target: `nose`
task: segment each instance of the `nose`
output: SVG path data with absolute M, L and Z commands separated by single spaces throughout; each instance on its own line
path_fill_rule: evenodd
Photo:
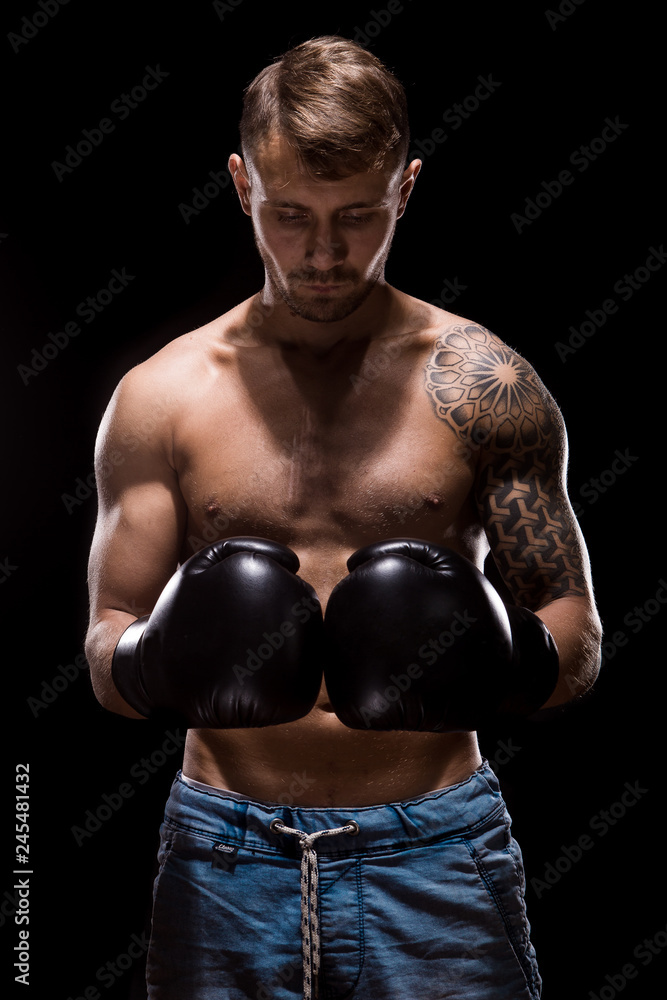
M 346 248 L 340 235 L 331 227 L 319 228 L 313 233 L 307 256 L 307 264 L 320 271 L 326 271 L 342 263 L 346 255 Z

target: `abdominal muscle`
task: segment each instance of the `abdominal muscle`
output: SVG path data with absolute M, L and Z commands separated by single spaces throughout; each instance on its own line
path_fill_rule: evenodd
M 324 702 L 319 704 L 304 718 L 288 724 L 253 729 L 188 730 L 182 771 L 186 777 L 258 800 L 297 806 L 340 807 L 369 805 L 399 801 L 462 781 L 470 775 L 482 762 L 475 733 L 448 734 L 356 731 L 343 725 Z

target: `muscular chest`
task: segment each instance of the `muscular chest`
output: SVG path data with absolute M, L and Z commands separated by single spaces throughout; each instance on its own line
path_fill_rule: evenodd
M 337 374 L 317 384 L 266 371 L 265 378 L 229 379 L 223 390 L 213 384 L 193 400 L 180 434 L 177 448 L 181 489 L 189 510 L 187 554 L 220 537 L 247 534 L 273 538 L 296 547 L 342 547 L 351 550 L 374 539 L 394 535 L 414 535 L 442 540 L 448 530 L 472 519 L 472 468 L 453 437 L 434 416 L 419 375 L 401 380 L 360 380 Z

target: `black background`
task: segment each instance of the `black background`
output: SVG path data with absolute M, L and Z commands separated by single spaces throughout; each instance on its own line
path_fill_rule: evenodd
M 86 4 L 73 0 L 37 28 L 22 21 L 42 11 L 36 2 L 7 5 L 2 16 L 5 194 L 0 221 L 3 306 L 4 512 L 0 593 L 6 610 L 4 676 L 12 678 L 0 798 L 7 837 L 1 866 L 0 983 L 14 986 L 11 951 L 19 938 L 12 911 L 14 766 L 28 761 L 31 775 L 30 987 L 16 987 L 17 995 L 56 998 L 137 996 L 140 959 L 119 975 L 97 975 L 144 932 L 161 813 L 180 754 L 162 752 L 162 730 L 105 713 L 92 696 L 87 670 L 79 670 L 87 615 L 86 561 L 97 508 L 91 482 L 95 432 L 110 395 L 123 373 L 174 337 L 216 316 L 258 288 L 262 279 L 249 224 L 226 180 L 205 208 L 185 222 L 183 212 L 236 148 L 242 88 L 274 56 L 314 34 L 339 33 L 365 43 L 397 72 L 409 92 L 414 150 L 421 140 L 425 163 L 391 254 L 387 278 L 404 291 L 430 301 L 440 298 L 446 279 L 465 288 L 450 308 L 491 328 L 532 362 L 563 410 L 570 437 L 569 487 L 588 543 L 605 635 L 605 664 L 594 695 L 573 712 L 484 736 L 483 749 L 495 761 L 527 867 L 529 912 L 547 998 L 652 997 L 667 975 L 666 920 L 661 860 L 659 739 L 663 714 L 661 637 L 665 618 L 661 445 L 656 429 L 664 382 L 663 320 L 658 291 L 663 272 L 639 271 L 637 289 L 624 301 L 615 283 L 638 270 L 666 236 L 658 179 L 664 163 L 659 105 L 658 24 L 641 4 L 616 9 L 600 1 L 564 2 L 557 21 L 541 3 L 429 5 L 421 2 L 319 5 L 317 14 L 295 14 L 292 5 L 199 2 Z M 116 128 L 60 180 L 52 166 L 107 116 Z M 123 269 L 134 278 L 89 324 L 76 315 L 76 307 Z M 575 179 L 531 223 L 517 227 L 511 219 L 566 168 Z M 456 131 L 442 121 L 444 112 L 469 96 L 489 73 L 499 85 Z M 110 105 L 157 66 L 168 76 L 122 121 Z M 627 126 L 583 172 L 569 162 L 572 152 L 601 136 L 607 117 Z M 610 297 L 619 309 L 564 359 L 556 349 Z M 125 783 L 133 793 L 79 845 L 73 832 Z M 81 332 L 55 353 L 49 335 L 78 320 Z M 593 845 L 567 870 L 564 851 L 586 834 Z M 657 954 L 645 965 L 633 951 L 658 934 Z M 619 805 L 627 782 L 643 789 L 634 805 Z M 140 784 L 141 760 L 153 756 L 154 773 Z M 431 150 L 426 141 L 438 127 L 449 137 Z M 613 823 L 602 835 L 601 812 L 612 808 Z

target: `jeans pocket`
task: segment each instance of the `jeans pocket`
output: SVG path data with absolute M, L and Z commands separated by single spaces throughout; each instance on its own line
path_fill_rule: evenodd
M 150 1000 L 277 1000 L 286 996 L 295 998 L 301 993 L 300 882 L 299 860 L 256 848 L 246 848 L 202 831 L 175 827 L 164 831 L 162 866 L 156 882 L 151 943 L 147 965 Z
M 173 843 L 174 832 L 165 821 L 160 828 L 160 836 L 159 847 L 157 856 L 158 866 L 158 870 L 156 878 L 156 883 L 160 876 L 171 852 Z
M 531 996 L 539 997 L 541 984 L 534 949 L 530 940 L 530 927 L 525 906 L 525 877 L 521 853 L 518 843 L 512 838 L 507 821 L 503 826 L 484 831 L 474 838 L 466 839 L 465 843 L 477 870 L 479 876 L 503 924 L 507 938 L 526 980 Z

